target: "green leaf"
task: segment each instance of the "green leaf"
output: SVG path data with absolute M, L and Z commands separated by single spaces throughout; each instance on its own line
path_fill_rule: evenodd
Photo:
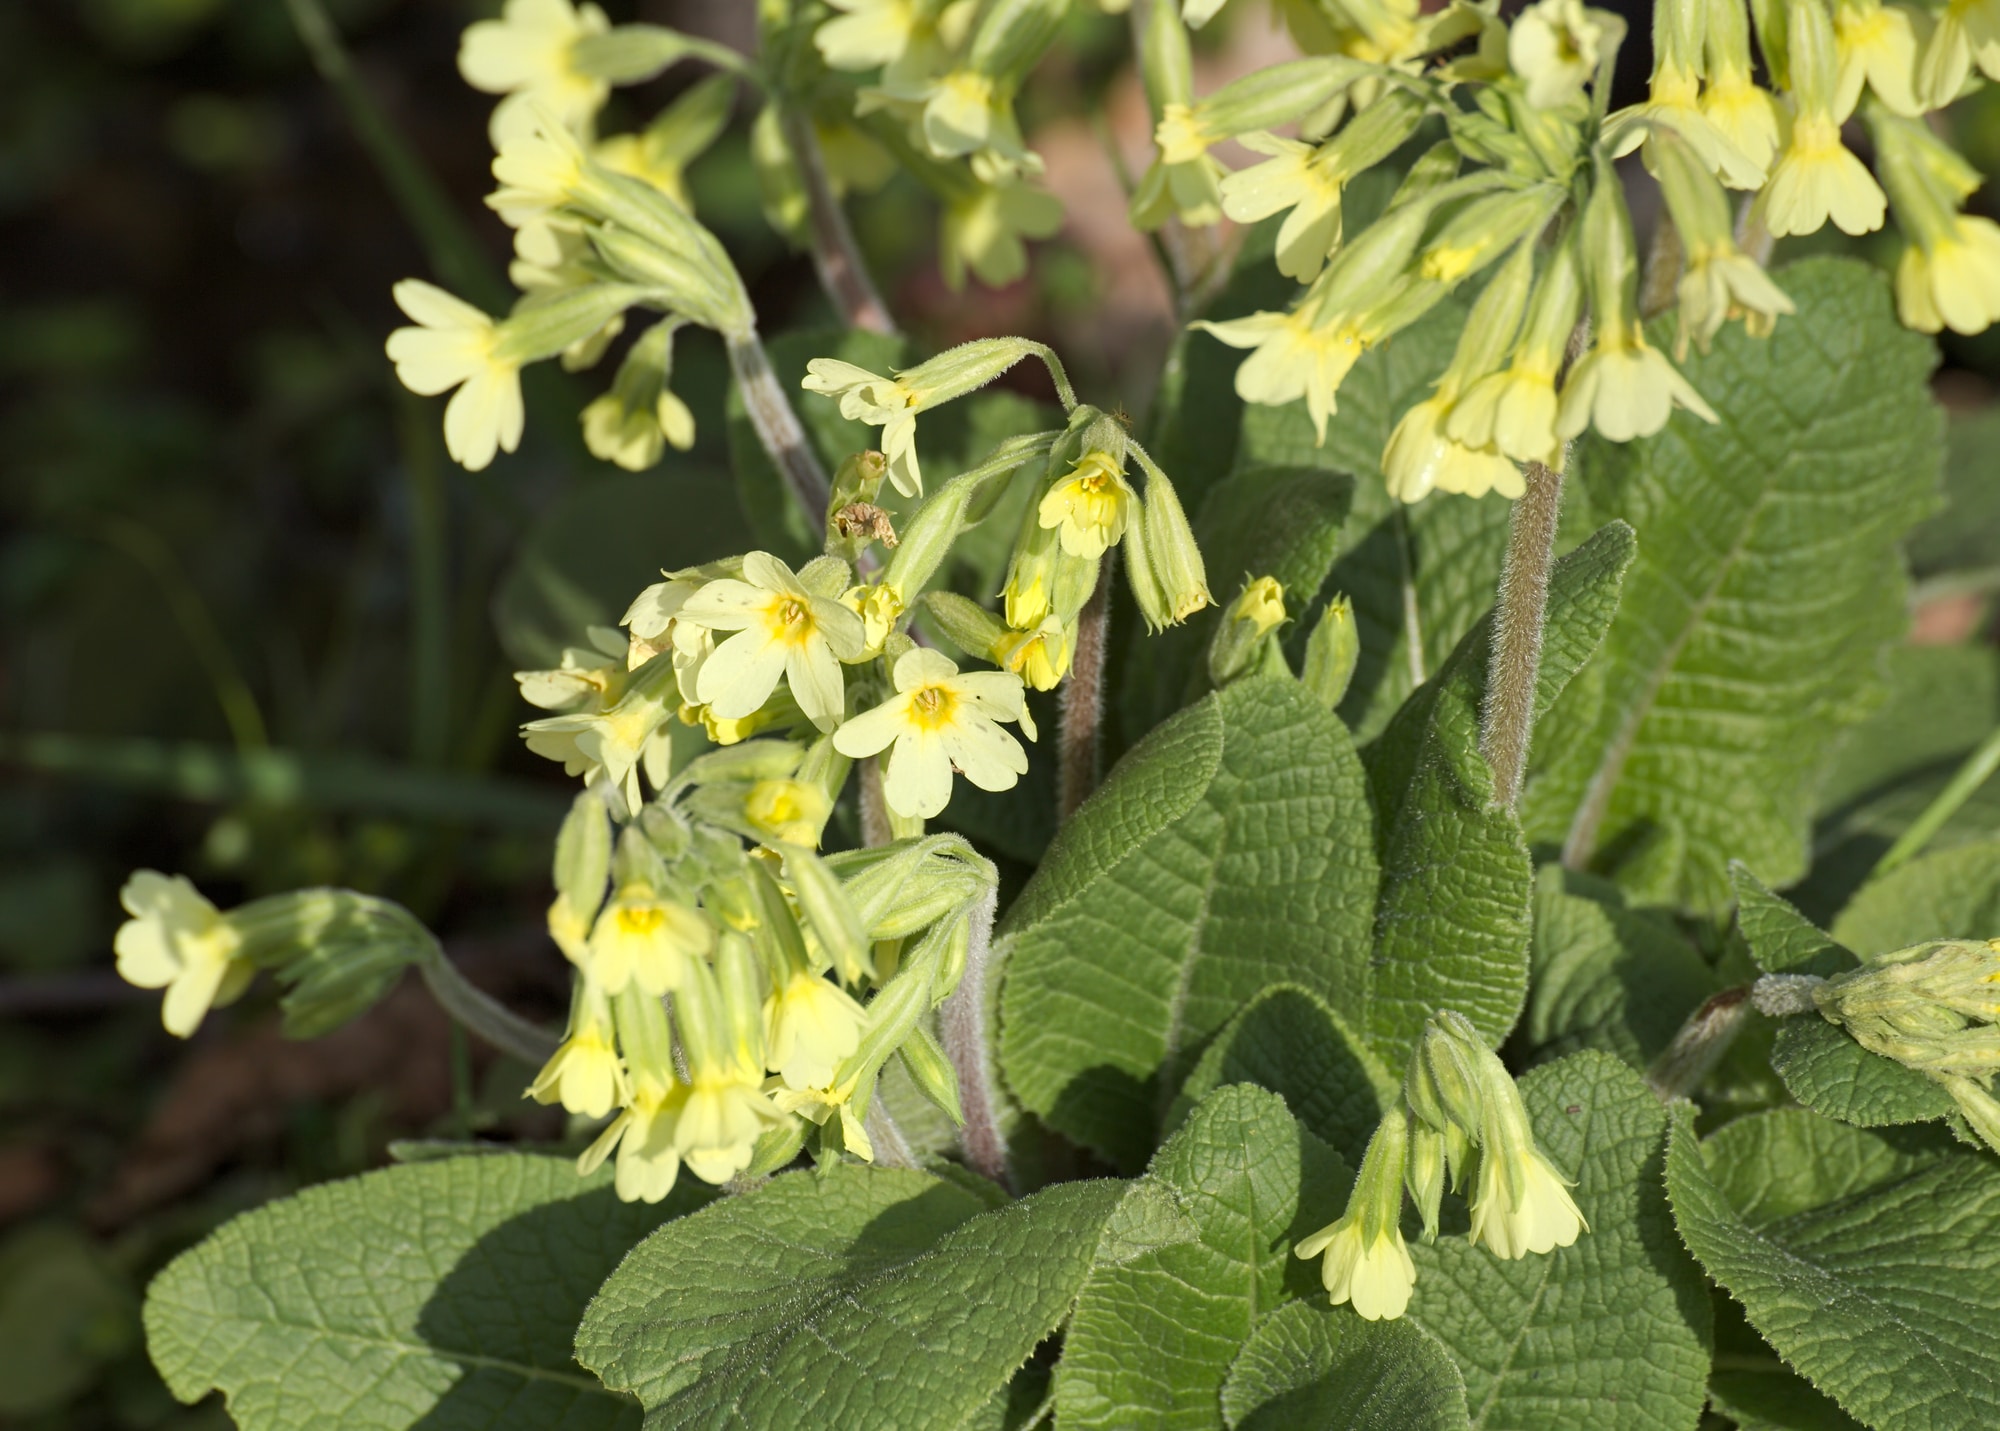
M 1055 1381 L 1057 1420 L 1064 1427 L 1205 1431 L 1215 1423 L 1217 1399 L 1231 1363 L 1259 1316 L 1290 1296 L 1317 1291 L 1313 1268 L 1290 1255 L 1293 1243 L 1339 1216 L 1352 1175 L 1345 1163 L 1297 1123 L 1276 1094 L 1237 1084 L 1210 1094 L 1156 1154 L 1147 1175 L 1174 1194 L 1199 1237 L 1093 1270 L 1079 1297 Z
M 1844 943 L 1871 954 L 1886 953 L 1937 938 L 1985 939 L 2000 935 L 2000 840 L 1935 851 L 1905 864 L 1863 887 L 1834 922 L 1835 935 Z
M 1369 914 L 1377 879 L 1361 766 L 1340 723 L 1291 680 L 1242 681 L 1178 714 L 1136 747 L 1064 829 L 1004 922 L 995 954 L 1008 961 L 1001 1003 L 1001 1063 L 1007 1081 L 1021 1101 L 1050 1126 L 1134 1169 L 1142 1165 L 1156 1143 L 1155 1129 L 1202 1047 L 1247 1002 L 1273 983 L 1296 982 L 1339 1008 L 1358 1008 L 1368 975 Z
M 537 519 L 493 596 L 494 622 L 507 656 L 527 668 L 555 668 L 565 647 L 585 647 L 587 626 L 616 626 L 633 599 L 668 570 L 744 550 L 750 534 L 730 497 L 727 473 L 708 467 L 672 463 L 654 472 L 598 475 L 568 491 Z
M 1142 733 L 1208 689 L 1206 655 L 1221 609 L 1237 594 L 1247 576 L 1271 576 L 1283 586 L 1291 633 L 1308 631 L 1317 596 L 1333 564 L 1354 487 L 1347 477 L 1315 468 L 1260 468 L 1230 476 L 1212 490 L 1194 526 L 1218 603 L 1179 627 L 1148 635 L 1138 621 L 1130 622 L 1122 676 L 1121 718 L 1125 731 Z
M 444 1431 L 526 1426 L 637 1427 L 639 1408 L 583 1371 L 571 1356 L 572 1329 L 593 1291 L 638 1239 L 706 1194 L 690 1180 L 660 1207 L 620 1203 L 605 1176 L 580 1180 L 568 1159 L 495 1153 L 400 1166 L 317 1187 L 242 1215 L 167 1266 L 149 1288 L 144 1317 L 152 1358 L 171 1391 L 187 1403 L 219 1388 L 237 1425 L 247 1431 L 424 1427 Z
M 1642 1070 L 1670 1043 L 1688 1014 L 1721 987 L 1715 973 L 1669 919 L 1657 912 L 1630 908 L 1615 884 L 1550 865 L 1540 871 L 1536 881 L 1530 991 L 1524 1029 L 1529 1045 L 1543 1055 L 1597 1047 Z
M 1674 1428 L 1692 1428 L 1703 1403 L 1711 1340 L 1711 1311 L 1702 1274 L 1676 1239 L 1659 1176 L 1665 1110 L 1637 1073 L 1605 1054 L 1585 1051 L 1533 1070 L 1520 1081 L 1537 1140 L 1556 1165 L 1576 1178 L 1573 1194 L 1590 1227 L 1572 1248 L 1505 1262 L 1456 1235 L 1411 1248 L 1419 1274 L 1410 1316 L 1448 1347 L 1464 1377 L 1474 1428 Z
M 1954 1102 L 1941 1086 L 1922 1074 L 1860 1047 L 1846 1032 L 1812 1013 L 1786 1018 L 1778 1025 L 1770 1062 L 1792 1096 L 1811 1109 L 1847 1123 L 1865 1127 L 1920 1122 L 1943 1117 L 1954 1111 Z
M 1409 1320 L 1365 1321 L 1347 1309 L 1297 1301 L 1262 1319 L 1232 1366 L 1222 1394 L 1223 1423 L 1233 1431 L 1458 1431 L 1469 1426 L 1464 1382 L 1442 1345 Z
M 1205 1050 L 1169 1110 L 1164 1127 L 1169 1132 L 1181 1126 L 1196 1103 L 1224 1085 L 1249 1082 L 1278 1094 L 1307 1130 L 1356 1164 L 1383 1112 L 1400 1093 L 1400 1082 L 1324 1001 L 1310 991 L 1290 984 L 1268 988 L 1229 1022 Z
M 1395 1068 L 1432 1010 L 1449 1006 L 1467 1015 L 1495 1046 L 1514 1025 L 1526 993 L 1533 869 L 1518 823 L 1509 811 L 1492 803 L 1491 774 L 1478 752 L 1479 724 L 1491 620 L 1471 630 L 1434 679 L 1414 694 L 1367 753 L 1383 875 L 1378 903 L 1373 985 L 1362 1029 Z M 1615 522 L 1557 562 L 1551 578 L 1547 632 L 1537 694 L 1537 708 L 1549 707 L 1589 654 L 1616 611 L 1619 584 L 1634 550 L 1631 529 Z
M 1034 1348 L 1066 1315 L 1127 1185 L 1106 1180 L 1062 1184 L 991 1211 L 972 1192 L 921 1173 L 835 1163 L 823 1174 L 798 1171 L 676 1223 L 636 1248 L 593 1300 L 577 1333 L 577 1355 L 610 1386 L 638 1394 L 654 1427 L 745 1427 L 792 1431 L 807 1407 L 818 1424 L 956 1427 L 978 1416 Z
M 1409 507 L 1390 499 L 1379 467 L 1383 451 L 1401 415 L 1423 398 L 1451 356 L 1467 310 L 1461 301 L 1447 301 L 1414 326 L 1362 356 L 1340 388 L 1338 410 L 1329 422 L 1325 444 L 1319 446 L 1302 400 L 1284 407 L 1248 406 L 1236 459 L 1239 470 L 1262 466 L 1318 466 L 1354 476 L 1354 506 L 1328 588 L 1350 595 L 1361 644 L 1360 662 L 1341 712 L 1363 742 L 1379 732 L 1413 689 L 1435 672 L 1490 604 L 1501 565 L 1510 504 L 1500 499 L 1472 499 L 1438 492 Z
M 1811 1120 L 1811 1114 L 1783 1112 L 1731 1125 L 1704 1144 L 1695 1137 L 1691 1105 L 1675 1109 L 1665 1173 L 1678 1229 L 1710 1274 L 1744 1305 L 1751 1324 L 1805 1377 L 1866 1425 L 1946 1431 L 1988 1426 L 2000 1386 L 2000 1169 L 1986 1154 L 1938 1150 L 1927 1157 L 1908 1141 Z M 1775 1196 L 1762 1195 L 1772 1157 L 1798 1164 Z
M 1579 467 L 1595 515 L 1629 519 L 1643 539 L 1627 596 L 1589 685 L 1543 732 L 1552 760 L 1528 794 L 1526 823 L 1532 837 L 1588 855 L 1646 898 L 1718 913 L 1729 905 L 1728 861 L 1741 859 L 1769 883 L 1788 884 L 1805 874 L 1814 791 L 1842 734 L 1879 694 L 1881 654 L 1903 628 L 1906 587 L 1898 541 L 1932 506 L 1941 456 L 1941 419 L 1926 382 L 1935 358 L 1931 343 L 1897 324 L 1884 275 L 1854 260 L 1811 259 L 1784 268 L 1780 280 L 1800 310 L 1761 341 L 1732 328 L 1685 369 L 1722 419 L 1715 426 L 1680 412 L 1659 436 L 1622 445 L 1589 441 Z
M 1826 978 L 1857 966 L 1859 961 L 1853 953 L 1813 924 L 1786 900 L 1768 890 L 1747 868 L 1737 864 L 1729 870 L 1733 891 L 1737 900 L 1736 927 L 1758 969 L 1766 973 L 1810 974 Z

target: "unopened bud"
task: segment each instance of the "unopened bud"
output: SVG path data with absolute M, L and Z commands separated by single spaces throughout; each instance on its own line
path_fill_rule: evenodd
M 1144 551 L 1170 624 L 1178 624 L 1211 602 L 1203 559 L 1175 489 L 1162 471 L 1148 463 L 1148 479 L 1144 496 Z
M 1223 611 L 1209 646 L 1208 667 L 1210 678 L 1218 687 L 1245 674 L 1253 674 L 1265 665 L 1266 648 L 1275 646 L 1274 634 L 1287 619 L 1283 587 L 1269 576 L 1253 579 Z
M 1307 640 L 1301 683 L 1330 710 L 1338 708 L 1350 685 L 1359 657 L 1359 638 L 1351 603 L 1345 595 L 1338 595 L 1328 604 Z
M 941 590 L 927 593 L 924 599 L 930 617 L 947 638 L 967 655 L 997 661 L 995 651 L 1010 634 L 1010 629 L 999 617 L 965 596 Z
M 1483 1109 L 1484 1060 L 1490 1055 L 1467 1020 L 1448 1010 L 1432 1015 L 1413 1055 L 1405 1082 L 1405 1096 L 1410 1107 L 1424 1121 L 1440 1131 L 1452 1125 L 1474 1136 L 1480 1127 Z
M 1340 55 L 1326 55 L 1284 62 L 1234 80 L 1205 97 L 1194 108 L 1201 127 L 1222 137 L 1286 125 L 1342 96 L 1353 82 L 1373 71 L 1366 63 Z
M 926 1025 L 919 1021 L 901 1047 L 900 1056 L 914 1086 L 956 1125 L 964 1122 L 956 1074 L 947 1056 Z
M 611 824 L 600 792 L 588 788 L 577 795 L 557 834 L 553 871 L 555 888 L 571 913 L 587 927 L 603 903 L 611 856 Z
M 854 986 L 873 974 L 869 943 L 859 915 L 837 876 L 810 850 L 798 845 L 782 849 L 786 876 L 801 909 L 819 943 L 843 981 Z
M 1405 1176 L 1406 1184 L 1423 1222 L 1423 1241 L 1428 1244 L 1436 1241 L 1440 1205 L 1446 1179 L 1446 1154 L 1443 1134 L 1420 1118 L 1411 1126 Z

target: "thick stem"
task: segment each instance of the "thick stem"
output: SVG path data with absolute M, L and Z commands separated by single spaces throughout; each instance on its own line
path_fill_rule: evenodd
M 560 1041 L 556 1035 L 518 1016 L 467 981 L 434 939 L 426 939 L 418 966 L 428 988 L 449 1016 L 503 1053 L 531 1067 L 540 1067 L 555 1053 Z
M 1514 503 L 1498 594 L 1481 729 L 1480 752 L 1493 772 L 1495 804 L 1511 810 L 1518 807 L 1533 731 L 1536 692 L 1561 499 L 1562 472 L 1533 461 L 1525 466 L 1525 494 Z
M 861 836 L 864 847 L 879 848 L 892 842 L 894 835 L 883 789 L 883 777 L 880 757 L 868 757 L 857 764 Z
M 784 132 L 806 192 L 809 229 L 814 265 L 822 285 L 847 327 L 893 336 L 897 331 L 893 318 L 871 279 L 846 216 L 833 189 L 813 125 L 807 115 L 789 104 L 782 109 Z
M 1714 995 L 1692 1013 L 1666 1049 L 1655 1060 L 1646 1073 L 1647 1083 L 1663 1102 L 1687 1096 L 1699 1087 L 1730 1047 L 1752 1008 L 1750 987 L 1737 987 Z
M 1058 737 L 1058 817 L 1065 823 L 1094 789 L 1099 777 L 1100 739 L 1104 708 L 1104 670 L 1108 649 L 1109 600 L 1116 559 L 1115 551 L 1106 551 L 1093 593 L 1078 615 L 1073 657 L 1069 674 L 1061 689 Z
M 728 355 L 754 431 L 815 532 L 824 529 L 830 489 L 829 479 L 776 376 L 755 331 L 725 336 Z
M 1011 1189 L 1007 1142 L 998 1120 L 1000 1101 L 997 1073 L 991 1050 L 989 997 L 991 939 L 997 908 L 997 889 L 990 887 L 970 913 L 966 964 L 958 986 L 940 1008 L 940 1040 L 956 1073 L 964 1122 L 960 1136 L 966 1162 L 975 1172 Z

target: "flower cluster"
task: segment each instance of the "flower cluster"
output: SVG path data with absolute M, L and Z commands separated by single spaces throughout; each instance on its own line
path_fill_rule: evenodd
M 1410 1062 L 1401 1101 L 1384 1116 L 1368 1146 L 1342 1218 L 1295 1245 L 1300 1258 L 1323 1257 L 1322 1280 L 1334 1304 L 1350 1303 L 1367 1320 L 1401 1317 L 1407 1308 L 1417 1274 L 1401 1230 L 1404 1189 L 1416 1204 L 1426 1242 L 1435 1241 L 1445 1183 L 1460 1192 L 1470 1183 L 1470 1241 L 1507 1260 L 1570 1246 L 1588 1226 L 1567 1189 L 1572 1185 L 1538 1146 L 1517 1085 L 1466 1018 L 1447 1010 L 1431 1017 Z
M 1991 1147 L 2000 1152 L 2000 1100 L 1994 1096 L 1994 1078 L 2000 1074 L 2000 941 L 1942 940 L 1871 957 L 1861 967 L 1811 986 L 1812 1003 L 1827 1020 L 1841 1027 L 1865 1049 L 1929 1076 L 1951 1095 L 1967 1127 Z
M 964 965 L 969 911 L 992 884 L 992 871 L 960 841 L 942 837 L 823 860 L 812 848 L 826 813 L 824 768 L 801 767 L 797 745 L 762 739 L 699 758 L 615 835 L 605 799 L 589 789 L 578 797 L 559 840 L 551 934 L 577 970 L 566 1038 L 527 1091 L 532 1097 L 607 1124 L 578 1161 L 586 1175 L 616 1153 L 615 1187 L 625 1200 L 660 1201 L 683 1166 L 710 1183 L 783 1165 L 817 1126 L 823 1147 L 873 1158 L 866 1122 L 877 1079 L 888 1060 L 901 1054 L 916 1086 L 957 1117 L 955 1077 L 931 1044 L 924 1020 L 956 986 Z
M 1891 204 L 1910 239 L 1896 281 L 1901 316 L 1915 328 L 1978 332 L 2000 315 L 2000 228 L 1961 211 L 1979 179 L 1920 119 L 1959 94 L 1974 64 L 2000 75 L 2000 25 L 1981 18 L 1990 7 L 1953 5 L 1932 16 L 1879 0 L 1664 0 L 1654 8 L 1654 69 L 1644 102 L 1607 114 L 1608 85 L 1624 22 L 1579 0 L 1537 0 L 1510 24 L 1489 8 L 1460 2 L 1425 12 L 1412 0 L 1323 0 L 1280 7 L 1307 58 L 1267 69 L 1195 98 L 1184 27 L 1205 24 L 1220 4 L 1152 7 L 1142 67 L 1155 112 L 1157 158 L 1134 198 L 1135 221 L 1195 224 L 1285 216 L 1275 238 L 1278 270 L 1307 286 L 1290 308 L 1200 325 L 1228 345 L 1255 350 L 1237 369 L 1236 389 L 1247 401 L 1283 405 L 1303 398 L 1322 441 L 1351 366 L 1487 267 L 1496 265 L 1432 394 L 1402 417 L 1381 459 L 1390 493 L 1409 503 L 1433 491 L 1520 496 L 1523 464 L 1560 465 L 1567 442 L 1590 428 L 1617 442 L 1659 432 L 1676 406 L 1713 421 L 1702 397 L 1643 333 L 1635 239 L 1615 159 L 1637 149 L 1666 196 L 1667 223 L 1647 273 L 1650 305 L 1679 298 L 1678 357 L 1737 317 L 1760 336 L 1793 306 L 1760 262 L 1774 237 L 1813 233 L 1829 222 L 1853 235 L 1879 229 Z M 1343 193 L 1355 178 L 1440 122 L 1447 137 L 1416 159 L 1383 214 L 1358 234 L 1343 225 Z M 1843 124 L 1859 111 L 1869 123 L 1888 196 L 1844 140 Z M 1263 161 L 1228 174 L 1208 152 L 1232 137 Z M 1753 28 L 1775 90 L 1756 83 Z M 1728 191 L 1748 193 L 1740 223 L 1732 220 Z M 1296 140 L 1270 132 L 1295 123 Z

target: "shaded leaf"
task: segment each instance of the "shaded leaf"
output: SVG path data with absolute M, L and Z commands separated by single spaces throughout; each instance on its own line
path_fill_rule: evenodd
M 1468 1426 L 1464 1383 L 1448 1354 L 1434 1339 L 1409 1320 L 1365 1321 L 1346 1309 L 1299 1301 L 1263 1318 L 1232 1366 L 1222 1395 L 1223 1422 L 1233 1431 L 1454 1431 Z

